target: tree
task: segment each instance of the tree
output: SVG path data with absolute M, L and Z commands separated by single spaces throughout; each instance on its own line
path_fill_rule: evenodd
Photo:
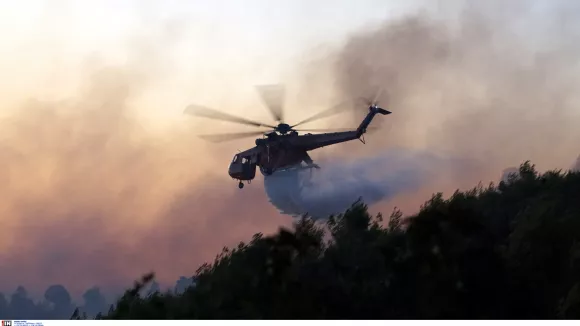
M 224 248 L 212 263 L 203 264 L 194 275 L 195 284 L 182 291 L 141 295 L 140 289 L 153 280 L 153 274 L 145 277 L 129 289 L 106 318 L 117 319 L 178 319 L 182 318 L 221 319 L 320 319 L 355 319 L 440 318 L 485 319 L 580 318 L 580 172 L 551 171 L 540 174 L 530 162 L 524 162 L 516 172 L 496 185 L 479 186 L 467 191 L 457 191 L 447 199 L 440 193 L 433 195 L 415 215 L 405 217 L 396 208 L 386 224 L 381 215 L 371 216 L 363 202 L 359 201 L 343 214 L 329 218 L 327 225 L 320 225 L 305 217 L 296 222 L 292 229 L 282 229 L 270 236 L 256 234 L 249 243 L 240 243 L 236 248 Z

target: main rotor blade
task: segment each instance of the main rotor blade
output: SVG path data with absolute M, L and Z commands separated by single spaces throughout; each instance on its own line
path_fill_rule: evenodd
M 198 137 L 211 142 L 218 143 L 240 139 L 247 137 L 258 136 L 263 134 L 268 131 L 253 131 L 255 132 L 250 132 L 230 133 L 222 134 L 202 135 L 198 135 Z
M 355 127 L 351 128 L 339 128 L 319 129 L 295 129 L 295 131 L 308 132 L 332 132 L 351 131 L 356 131 L 357 128 Z M 379 129 L 376 127 L 371 127 L 367 128 L 367 131 L 375 130 Z
M 329 128 L 327 129 L 295 129 L 295 131 L 306 132 L 324 132 L 343 131 L 354 131 L 357 129 L 355 128 Z
M 255 86 L 262 99 L 267 108 L 269 109 L 272 116 L 277 123 L 282 123 L 284 118 L 284 110 L 285 88 L 281 85 L 259 85 Z
M 209 108 L 202 106 L 193 104 L 186 107 L 184 113 L 196 116 L 203 117 L 216 120 L 227 121 L 241 124 L 254 126 L 259 127 L 266 127 L 275 128 L 275 126 L 250 120 L 225 113 Z
M 334 115 L 353 108 L 356 100 L 346 100 L 324 111 L 318 113 L 292 126 L 292 128 L 301 125 L 305 123 L 314 121 Z

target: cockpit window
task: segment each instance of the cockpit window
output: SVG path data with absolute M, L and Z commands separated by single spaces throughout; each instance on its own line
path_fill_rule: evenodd
M 235 155 L 232 162 L 236 162 L 238 159 L 238 155 Z

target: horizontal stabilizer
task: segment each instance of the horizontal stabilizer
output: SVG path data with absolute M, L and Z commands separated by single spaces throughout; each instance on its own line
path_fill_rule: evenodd
M 383 115 L 387 115 L 393 113 L 389 111 L 381 108 L 379 107 L 373 107 L 372 110 L 373 112 L 382 114 Z

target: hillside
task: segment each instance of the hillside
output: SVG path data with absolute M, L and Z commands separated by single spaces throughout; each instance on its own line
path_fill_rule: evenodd
M 364 204 L 359 202 L 343 215 L 330 219 L 326 231 L 304 218 L 291 230 L 281 230 L 273 236 L 256 235 L 247 243 L 222 251 L 213 263 L 203 265 L 196 273 L 196 285 L 180 295 L 157 293 L 143 297 L 138 294 L 143 283 L 128 291 L 106 318 L 121 319 L 174 319 L 178 318 L 225 319 L 239 318 L 248 319 L 324 319 L 474 318 L 507 319 L 580 318 L 580 173 L 552 171 L 541 174 L 528 162 L 519 168 L 519 175 L 512 175 L 507 182 L 455 193 L 447 200 L 438 193 L 425 203 L 418 214 L 404 218 L 400 212 L 394 211 L 388 223 L 381 223 L 382 217 L 369 215 Z

